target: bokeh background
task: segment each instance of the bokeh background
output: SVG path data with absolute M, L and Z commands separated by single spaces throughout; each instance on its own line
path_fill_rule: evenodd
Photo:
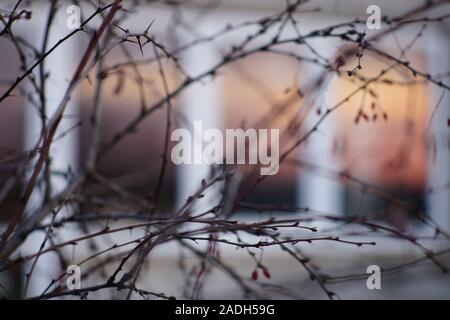
M 314 136 L 289 156 L 277 175 L 265 180 L 247 199 L 251 203 L 304 207 L 329 215 L 369 216 L 386 225 L 421 233 L 423 226 L 415 220 L 415 215 L 425 210 L 444 230 L 450 231 L 449 94 L 443 89 L 418 78 L 404 68 L 395 67 L 380 81 L 371 86 L 372 93 L 358 93 L 338 111 L 329 116 Z M 358 87 L 357 77 L 327 75 L 323 85 L 303 100 L 299 91 L 323 70 L 320 66 L 293 58 L 288 51 L 313 59 L 332 59 L 341 47 L 341 40 L 316 38 L 303 47 L 288 45 L 279 47 L 279 52 L 263 52 L 252 55 L 221 68 L 214 79 L 205 79 L 174 99 L 174 122 L 181 127 L 200 119 L 209 127 L 227 128 L 272 127 L 287 131 L 295 118 L 311 124 L 328 108 L 334 105 Z M 284 1 L 194 1 L 179 5 L 155 1 L 137 5 L 121 26 L 139 33 L 154 19 L 150 32 L 169 49 L 173 50 L 196 38 L 215 33 L 225 27 L 270 16 L 284 9 Z M 143 122 L 136 133 L 125 138 L 105 155 L 98 164 L 99 173 L 129 191 L 144 196 L 154 189 L 164 142 L 165 114 L 162 109 Z M 449 20 L 439 23 L 407 25 L 375 43 L 378 47 L 447 83 L 450 69 Z M 349 281 L 331 280 L 330 287 L 343 299 L 450 298 L 450 282 L 435 265 L 421 262 L 416 267 L 382 275 L 382 290 L 368 290 L 363 276 Z M 311 244 L 301 249 L 325 272 L 333 275 L 363 274 L 371 263 L 390 268 L 421 257 L 421 253 L 407 243 L 386 237 L 377 240 L 377 246 L 360 248 L 331 243 Z M 34 144 L 40 131 L 38 112 L 24 96 L 17 96 L 2 102 L 0 121 L 0 184 L 4 183 L 16 159 Z M 93 80 L 81 84 L 62 123 L 67 132 L 54 148 L 55 184 L 59 184 L 56 171 L 75 170 L 86 160 L 92 129 L 90 121 L 94 91 Z M 100 140 L 108 141 L 141 111 L 142 101 L 133 66 L 113 68 L 103 82 Z M 294 15 L 302 32 L 358 18 L 365 19 L 367 5 L 378 4 L 383 15 L 397 16 L 419 5 L 421 1 L 375 1 L 338 0 L 308 2 Z M 327 298 L 295 260 L 273 247 L 264 251 L 264 261 L 270 268 L 272 278 L 263 280 L 269 292 L 266 297 Z M 152 253 L 139 281 L 147 287 L 176 296 L 191 297 L 189 291 L 183 292 L 184 278 L 179 266 L 180 248 L 168 244 Z M 254 30 L 249 26 L 182 52 L 181 63 L 190 74 L 197 74 L 218 62 L 224 53 Z M 87 36 L 77 35 L 71 43 L 61 47 L 49 63 L 49 105 L 56 104 L 61 90 L 87 44 Z M 162 200 L 164 210 L 170 211 L 179 206 L 207 169 L 203 166 L 175 166 L 169 162 Z M 20 59 L 10 41 L 0 38 L 0 93 L 20 72 Z M 241 294 L 221 271 L 212 271 L 199 298 L 241 298 Z M 97 210 L 120 212 L 122 208 L 112 192 L 100 184 L 88 185 L 92 197 L 80 210 L 86 213 Z M 148 105 L 164 97 L 163 84 L 155 64 L 143 64 L 139 66 L 145 87 L 143 95 Z M 48 5 L 47 1 L 34 1 L 28 5 L 36 10 L 31 20 L 19 27 L 24 37 L 39 39 Z M 17 297 L 22 289 L 26 265 L 0 274 L 0 283 L 10 290 L 0 296 Z M 128 52 L 115 47 L 104 62 L 107 67 L 119 66 L 130 55 L 143 61 L 154 53 L 150 47 L 144 49 L 143 58 L 138 46 L 128 46 Z M 245 252 L 222 246 L 221 257 L 241 272 L 250 276 L 253 262 Z M 358 75 L 368 78 L 373 77 L 390 64 L 387 60 L 365 52 Z M 37 267 L 32 292 L 36 293 L 51 278 L 55 257 L 49 254 Z M 174 65 L 167 61 L 164 65 L 170 90 L 180 85 L 183 77 Z M 6 196 L 0 207 L 0 224 L 8 222 L 10 209 L 20 190 Z M 67 33 L 65 12 L 61 9 L 52 32 L 52 41 Z M 239 209 L 234 218 L 244 221 L 261 220 L 266 215 Z M 74 262 L 90 249 L 81 247 L 65 252 Z M 21 253 L 31 252 L 39 242 L 42 233 L 28 241 Z M 425 14 L 431 16 L 450 12 L 448 4 Z M 122 233 L 104 241 L 125 241 L 130 233 Z M 12 0 L 0 0 L 0 8 L 6 10 L 15 4 Z M 346 60 L 343 69 L 352 69 L 357 63 L 357 58 Z M 341 225 L 339 230 L 347 234 L 364 232 Z M 196 257 L 186 256 L 183 261 L 190 266 L 195 265 Z M 263 43 L 273 36 L 270 32 L 256 41 Z M 81 4 L 82 11 L 93 10 L 87 1 Z M 295 36 L 295 30 L 286 28 L 284 36 Z M 94 283 L 99 274 L 92 279 L 86 279 L 84 284 Z M 277 116 L 271 114 L 275 108 L 283 108 Z M 443 255 L 441 262 L 449 264 L 449 256 Z M 108 293 L 99 293 L 98 297 L 112 298 Z M 319 227 L 335 229 L 323 222 Z M 365 237 L 370 240 L 377 235 L 368 233 Z M 368 36 L 380 31 L 366 30 Z M 281 143 L 289 141 L 289 137 L 282 136 Z M 245 190 L 247 181 L 243 181 L 240 187 Z M 424 228 L 423 235 L 432 238 Z M 62 8 L 70 3 L 61 1 Z M 269 122 L 260 123 L 269 116 Z M 289 216 L 285 211 L 277 214 Z

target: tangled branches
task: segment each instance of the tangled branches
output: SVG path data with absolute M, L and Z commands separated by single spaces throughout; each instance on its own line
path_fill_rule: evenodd
M 436 37 L 438 28 L 448 28 L 449 1 L 427 1 L 417 7 L 403 8 L 398 15 L 381 17 L 382 30 L 367 30 L 364 12 L 341 22 L 325 9 L 307 0 L 287 1 L 282 7 L 265 14 L 245 14 L 214 1 L 87 1 L 82 3 L 53 0 L 37 4 L 19 0 L 1 9 L 0 46 L 9 46 L 14 54 L 3 57 L 0 66 L 14 59 L 20 66 L 14 75 L 1 74 L 0 108 L 22 103 L 41 133 L 26 142 L 33 146 L 22 151 L 3 148 L 0 157 L 1 179 L 0 200 L 1 206 L 0 273 L 9 276 L 17 269 L 25 275 L 9 286 L 0 284 L 5 297 L 21 282 L 20 298 L 45 299 L 79 296 L 84 299 L 94 297 L 161 299 L 208 297 L 207 283 L 218 273 L 234 282 L 245 298 L 265 298 L 275 296 L 303 297 L 301 289 L 289 285 L 290 279 L 282 278 L 282 267 L 270 264 L 273 260 L 292 261 L 299 267 L 299 279 L 308 279 L 322 291 L 319 297 L 340 298 L 330 287 L 338 283 L 365 279 L 365 270 L 336 274 L 333 266 L 321 265 L 317 256 L 335 250 L 350 250 L 347 256 L 360 256 L 364 250 L 381 255 L 391 246 L 406 244 L 414 253 L 380 268 L 386 275 L 429 263 L 445 275 L 448 271 L 449 231 L 430 211 L 432 207 L 418 201 L 408 188 L 419 190 L 422 199 L 449 192 L 448 172 L 438 169 L 441 180 L 413 178 L 416 167 L 410 162 L 421 150 L 436 161 L 449 154 L 448 133 L 442 131 L 448 120 L 441 117 L 448 111 L 448 64 L 438 73 L 426 68 L 415 48 L 429 35 Z M 171 132 L 179 126 L 191 130 L 193 121 L 213 118 L 225 122 L 226 117 L 240 121 L 239 128 L 280 128 L 280 176 L 259 176 L 259 165 L 215 164 L 199 167 L 175 168 L 171 160 Z M 345 127 L 380 126 L 389 122 L 406 134 L 393 159 L 375 155 L 384 161 L 382 177 L 368 178 L 367 171 L 354 167 L 354 152 L 348 152 L 348 144 L 361 138 L 351 128 L 342 136 L 329 130 L 329 123 L 340 117 Z M 263 201 L 260 190 L 276 193 L 299 170 L 361 193 L 359 209 L 337 208 L 325 211 L 304 199 L 291 203 Z M 213 105 L 199 111 L 195 107 L 208 100 L 213 90 L 235 74 L 242 80 L 231 82 L 227 95 L 238 98 L 242 114 L 251 111 L 251 119 Z M 423 111 L 427 106 L 419 101 L 408 101 L 407 112 L 399 116 L 399 106 L 386 103 L 393 88 L 399 94 L 405 87 L 409 95 L 426 89 L 440 92 L 431 112 Z M 265 74 L 260 80 L 247 72 L 245 66 L 259 60 L 269 64 L 277 59 L 288 62 L 295 79 L 281 94 L 278 89 L 289 75 Z M 162 271 L 160 253 L 169 254 L 181 279 L 171 279 L 178 292 L 161 292 L 145 274 Z M 309 146 L 321 147 L 320 135 L 332 142 L 334 153 L 318 157 L 332 159 L 330 167 L 307 156 Z M 67 62 L 68 78 L 52 58 L 74 44 L 81 54 Z M 81 136 L 80 160 L 70 164 L 59 147 L 74 140 Z M 72 30 L 63 25 L 67 6 L 75 4 L 81 9 L 81 23 Z M 81 267 L 83 287 L 69 289 L 66 284 L 68 265 Z M 36 285 L 37 270 L 48 267 L 48 261 L 54 261 L 46 285 Z M 202 19 L 215 19 L 222 14 L 233 23 L 206 24 L 216 29 L 201 28 Z M 363 211 L 365 197 L 373 197 L 386 208 Z M 256 93 L 269 106 L 252 109 L 247 99 Z M 153 154 L 143 167 L 126 166 L 129 159 L 146 157 Z M 108 116 L 117 100 L 129 104 L 122 106 L 118 117 Z M 39 32 L 25 28 L 36 20 L 45 21 Z M 332 202 L 319 188 L 313 190 L 322 202 Z M 355 112 L 348 110 L 359 96 L 362 100 Z M 420 162 L 424 171 L 432 167 L 432 160 Z M 394 175 L 403 169 L 408 177 Z M 242 82 L 253 90 L 238 88 Z M 75 122 L 70 115 L 82 114 Z M 447 48 L 437 54 L 448 56 Z M 301 188 L 315 188 L 305 182 Z M 367 157 L 358 162 L 371 164 Z M 62 36 L 54 40 L 55 31 Z M 404 191 L 393 190 L 393 184 Z M 325 98 L 332 91 L 333 99 Z

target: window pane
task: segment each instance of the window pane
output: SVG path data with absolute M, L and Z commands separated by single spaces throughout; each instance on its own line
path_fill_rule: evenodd
M 289 126 L 296 117 L 299 101 L 297 92 L 298 86 L 298 64 L 292 59 L 271 54 L 256 54 L 235 63 L 224 69 L 221 80 L 223 84 L 223 97 L 225 105 L 225 128 L 230 129 L 240 128 L 245 129 L 251 128 L 258 129 L 280 129 L 280 156 L 288 144 L 292 142 L 292 135 L 289 131 Z M 290 164 L 289 159 L 296 158 L 297 153 L 293 152 L 280 166 L 278 173 L 272 176 L 267 176 L 248 196 L 245 200 L 257 204 L 288 205 L 294 206 L 297 202 L 297 196 L 298 168 Z M 258 169 L 249 180 L 242 181 L 240 193 L 244 194 L 252 187 L 261 174 Z M 249 166 L 246 172 L 250 172 L 255 167 Z
M 414 82 L 415 78 L 412 73 L 404 69 L 395 67 L 378 81 L 369 87 L 367 91 L 358 93 L 338 112 L 339 123 L 342 128 L 337 147 L 343 170 L 362 181 L 366 182 L 368 186 L 375 185 L 403 199 L 408 199 L 408 208 L 404 208 L 376 194 L 365 192 L 364 188 L 347 188 L 346 196 L 347 212 L 351 214 L 369 214 L 387 216 L 394 221 L 401 222 L 408 214 L 424 206 L 424 192 L 427 168 L 427 130 L 430 116 L 429 112 L 427 87 L 419 82 Z M 376 77 L 382 70 L 388 69 L 390 64 L 367 54 L 362 62 L 362 69 L 354 76 L 341 79 L 335 83 L 338 93 L 337 101 L 346 97 L 362 83 L 356 79 L 358 75 L 368 79 Z M 426 61 L 424 56 L 419 52 L 408 55 L 408 59 L 419 69 L 423 69 Z M 356 61 L 349 61 L 348 65 L 356 64 Z

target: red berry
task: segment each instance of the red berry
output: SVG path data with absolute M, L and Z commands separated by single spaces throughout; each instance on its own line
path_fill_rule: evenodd
M 262 268 L 264 276 L 268 279 L 272 278 L 271 277 L 271 275 L 267 268 L 264 267 Z
M 253 271 L 251 277 L 252 275 L 252 279 L 256 281 L 258 278 L 258 274 L 257 270 L 255 270 Z

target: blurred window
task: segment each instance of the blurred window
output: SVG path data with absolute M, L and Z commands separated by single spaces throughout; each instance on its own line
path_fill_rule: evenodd
M 384 217 L 395 223 L 402 223 L 408 216 L 424 207 L 427 169 L 427 133 L 430 115 L 428 101 L 428 86 L 418 80 L 411 72 L 401 67 L 396 67 L 382 77 L 382 81 L 369 86 L 369 90 L 356 94 L 338 113 L 338 121 L 341 128 L 336 148 L 344 171 L 366 184 L 368 188 L 378 186 L 370 192 L 359 184 L 349 180 L 345 193 L 346 212 L 350 214 L 374 215 Z M 367 53 L 363 58 L 361 70 L 356 73 L 368 79 L 378 76 L 379 72 L 393 64 Z M 361 83 L 354 75 L 351 79 L 339 80 L 335 82 L 338 94 L 337 100 L 343 99 Z M 426 63 L 425 52 L 416 50 L 407 55 L 407 59 L 420 70 L 424 70 Z M 393 201 L 377 194 L 377 187 L 382 189 L 381 194 L 386 194 L 403 201 Z M 347 61 L 348 66 L 356 65 L 357 61 Z
M 288 143 L 292 143 L 292 135 L 289 130 L 290 123 L 296 119 L 299 102 L 297 90 L 299 66 L 295 60 L 287 57 L 264 53 L 259 53 L 238 61 L 224 68 L 221 74 L 220 80 L 225 108 L 224 125 L 226 129 L 247 128 L 262 129 L 280 129 L 280 157 Z M 254 204 L 281 205 L 295 206 L 298 202 L 298 168 L 289 164 L 289 158 L 297 158 L 297 153 L 293 151 L 286 160 L 280 164 L 280 169 L 276 175 L 266 177 L 248 196 L 245 200 Z M 253 172 L 252 178 L 242 181 L 240 192 L 245 194 L 260 176 L 259 170 L 255 170 L 255 166 L 247 165 L 247 173 Z

